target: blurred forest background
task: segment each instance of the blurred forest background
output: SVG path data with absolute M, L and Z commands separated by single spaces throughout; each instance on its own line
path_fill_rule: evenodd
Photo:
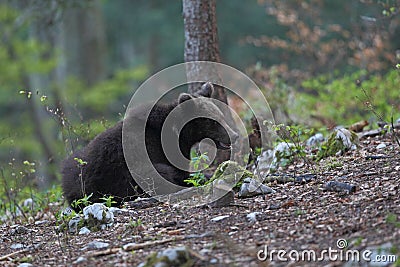
M 0 7 L 0 172 L 2 185 L 8 196 L 22 194 L 22 188 L 44 188 L 60 182 L 58 165 L 64 157 L 122 118 L 126 107 L 135 89 L 152 74 L 166 67 L 183 62 L 184 38 L 181 1 L 145 0 L 0 0 Z M 369 121 L 372 126 L 379 119 L 397 119 L 400 115 L 400 73 L 398 69 L 400 60 L 400 21 L 398 0 L 337 0 L 333 1 L 313 0 L 304 1 L 296 0 L 277 1 L 269 0 L 217 0 L 217 18 L 221 61 L 246 73 L 262 88 L 278 122 L 297 124 L 326 129 L 336 125 L 346 125 L 361 119 Z

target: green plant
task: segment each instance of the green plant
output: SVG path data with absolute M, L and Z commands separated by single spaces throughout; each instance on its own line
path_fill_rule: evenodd
M 332 170 L 343 166 L 343 162 L 338 161 L 337 158 L 330 157 L 332 158 L 328 158 L 325 166 L 327 169 L 328 170 Z
M 206 184 L 207 180 L 205 176 L 201 171 L 209 167 L 209 164 L 207 163 L 209 160 L 207 153 L 202 153 L 204 154 L 196 155 L 192 156 L 191 160 L 190 165 L 194 171 L 194 172 L 190 174 L 190 178 L 185 180 L 184 181 L 189 184 L 193 185 L 194 187 L 198 187 L 203 185 Z
M 132 220 L 132 218 L 129 222 L 128 227 L 132 228 L 136 228 L 143 225 L 143 223 L 141 219 L 139 218 L 136 220 Z
M 363 238 L 361 237 L 359 237 L 355 239 L 353 243 L 354 246 L 360 246 L 362 244 Z
M 91 204 L 91 201 L 89 199 L 92 197 L 93 193 L 92 193 L 89 195 L 84 194 L 84 196 L 80 199 L 74 200 L 71 204 L 72 207 L 75 208 L 82 208 L 87 206 Z
M 400 220 L 398 220 L 397 215 L 392 213 L 388 213 L 390 214 L 387 214 L 386 219 L 386 223 L 391 224 L 398 228 L 400 228 Z
M 297 158 L 303 159 L 305 163 L 310 163 L 305 149 L 304 142 L 308 138 L 315 133 L 315 129 L 308 129 L 302 126 L 298 125 L 287 125 L 280 124 L 276 125 L 272 125 L 272 129 L 277 132 L 278 138 L 278 142 L 286 144 L 287 148 L 281 149 L 276 149 L 275 154 L 276 159 L 280 166 L 286 166 L 293 162 Z
M 342 76 L 334 76 L 330 74 L 323 75 L 303 81 L 302 86 L 303 90 L 296 93 L 295 101 L 290 112 L 297 114 L 302 114 L 303 118 L 309 121 L 313 119 L 315 125 L 319 122 L 326 124 L 350 125 L 356 121 L 365 120 L 369 120 L 370 124 L 376 120 L 375 113 L 380 115 L 385 121 L 389 121 L 391 114 L 396 118 L 400 116 L 400 105 L 398 99 L 398 85 L 400 82 L 400 76 L 398 70 L 392 70 L 383 75 L 371 75 L 370 77 L 366 71 L 360 71 Z M 371 114 L 371 105 L 373 106 L 374 114 Z
M 108 207 L 111 207 L 118 202 L 114 201 L 114 197 L 110 195 L 111 196 L 105 196 L 101 198 L 100 199 L 104 201 L 104 205 Z
M 306 212 L 305 211 L 300 209 L 296 209 L 294 212 L 295 217 L 296 216 L 300 216 L 305 214 Z
M 81 167 L 87 164 L 87 162 L 82 160 L 83 159 L 77 158 L 75 156 L 74 160 L 79 164 L 77 165 Z

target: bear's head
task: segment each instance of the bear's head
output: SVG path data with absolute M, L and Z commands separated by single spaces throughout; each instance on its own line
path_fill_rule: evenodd
M 225 104 L 216 99 L 210 98 L 214 89 L 212 83 L 206 82 L 197 93 L 193 95 L 185 93 L 180 94 L 178 101 L 179 105 L 178 106 L 181 110 L 181 118 L 187 123 L 183 126 L 180 138 L 191 140 L 183 140 L 181 144 L 186 142 L 195 143 L 207 138 L 212 139 L 218 149 L 230 149 L 232 144 L 235 143 L 239 136 L 227 123 L 226 118 L 223 112 L 224 108 L 229 112 Z

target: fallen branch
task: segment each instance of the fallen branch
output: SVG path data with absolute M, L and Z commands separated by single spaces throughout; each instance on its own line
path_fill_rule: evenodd
M 122 247 L 124 251 L 131 251 L 159 245 L 165 244 L 170 242 L 186 240 L 186 239 L 199 238 L 214 236 L 212 232 L 207 232 L 199 235 L 195 234 L 196 235 L 178 236 L 173 238 L 169 238 L 161 240 L 150 241 L 142 243 L 129 243 L 127 244 Z
M 12 260 L 12 258 L 11 257 L 16 255 L 22 253 L 29 251 L 29 249 L 21 249 L 23 250 L 16 251 L 6 255 L 0 257 L 0 261 L 8 260 Z
M 119 253 L 118 252 L 122 249 L 118 248 L 110 248 L 110 249 L 95 251 L 91 252 L 86 254 L 87 257 L 94 257 L 103 256 L 113 254 Z
M 186 239 L 186 237 L 179 236 L 174 238 L 169 238 L 162 240 L 150 241 L 142 243 L 129 243 L 123 246 L 123 250 L 127 251 L 131 251 L 145 248 L 164 244 L 175 241 L 180 241 Z

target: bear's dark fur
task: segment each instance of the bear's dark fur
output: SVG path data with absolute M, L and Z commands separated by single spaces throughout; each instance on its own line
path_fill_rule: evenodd
M 124 157 L 122 141 L 122 135 L 123 121 L 95 137 L 86 147 L 72 155 L 63 162 L 62 171 L 62 184 L 64 195 L 69 203 L 81 198 L 85 195 L 93 194 L 89 201 L 96 202 L 102 197 L 111 195 L 119 203 L 125 200 L 130 200 L 144 195 L 143 191 L 131 176 Z M 198 108 L 205 109 L 209 108 L 215 118 L 215 105 L 209 98 L 213 89 L 212 84 L 206 83 L 197 95 L 181 94 L 177 100 L 170 104 L 156 104 L 152 109 L 146 123 L 145 140 L 146 148 L 151 162 L 160 175 L 169 181 L 182 186 L 187 186 L 184 180 L 189 177 L 189 173 L 174 166 L 167 160 L 161 145 L 161 128 L 169 113 L 180 104 L 192 98 L 199 98 L 201 105 L 195 105 L 194 109 Z M 218 148 L 227 149 L 231 143 L 227 130 L 235 140 L 238 136 L 225 123 L 225 128 L 214 120 L 202 117 L 192 120 L 185 125 L 179 134 L 179 144 L 181 152 L 186 158 L 190 160 L 190 150 L 193 145 L 205 138 L 210 138 L 216 143 Z M 140 116 L 141 112 L 133 108 L 132 117 L 137 120 L 141 120 Z M 75 158 L 79 158 L 87 163 L 79 165 Z M 184 116 L 185 110 L 180 110 L 178 114 Z

